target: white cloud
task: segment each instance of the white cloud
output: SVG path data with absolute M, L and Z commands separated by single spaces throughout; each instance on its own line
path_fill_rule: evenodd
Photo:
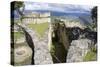
M 28 10 L 46 10 L 47 8 L 47 10 L 51 7 L 46 3 L 31 3 L 27 2 L 29 3 L 25 2 L 25 9 Z
M 86 6 L 74 5 L 70 5 L 60 4 L 56 4 L 44 3 L 40 3 L 34 2 L 36 3 L 32 2 L 34 3 L 30 2 L 25 2 L 25 9 L 28 10 L 47 10 L 52 11 L 65 12 L 66 13 L 67 12 L 71 12 L 69 13 L 73 12 L 77 12 L 84 13 L 88 11 L 90 11 L 90 9 L 94 6 Z

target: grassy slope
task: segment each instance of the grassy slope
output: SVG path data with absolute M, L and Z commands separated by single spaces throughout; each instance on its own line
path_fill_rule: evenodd
M 41 38 L 43 36 L 48 27 L 48 23 L 42 23 L 40 24 L 29 24 L 28 27 L 36 31 L 39 35 Z
M 19 38 L 23 37 L 23 36 L 22 32 L 14 32 L 14 37 L 15 39 L 19 39 Z

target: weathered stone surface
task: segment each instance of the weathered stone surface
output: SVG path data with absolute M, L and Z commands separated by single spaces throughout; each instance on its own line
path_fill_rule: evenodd
M 17 66 L 20 65 L 27 65 L 31 64 L 32 54 L 33 53 L 31 49 L 28 45 L 25 38 L 25 35 L 24 34 L 22 35 L 18 38 L 15 38 L 14 45 L 13 43 L 14 47 L 12 49 L 12 54 L 11 52 L 12 56 L 12 62 L 15 63 L 13 64 Z M 21 31 L 16 31 L 18 32 L 22 31 L 20 30 Z
M 89 51 L 91 46 L 92 46 L 91 41 L 92 40 L 86 39 L 81 39 L 77 40 L 73 40 L 69 49 L 68 52 L 66 61 L 69 62 L 79 62 L 83 61 L 83 58 L 85 54 Z
M 53 63 L 52 58 L 49 51 L 48 46 L 48 32 L 47 34 L 48 30 L 44 35 L 46 35 L 42 38 L 44 39 L 39 39 L 35 31 L 27 28 L 26 31 L 27 29 L 27 31 L 31 36 L 33 40 L 34 44 L 34 63 L 38 65 L 41 64 L 52 64 Z M 25 26 L 25 28 L 26 28 L 26 27 Z
M 20 39 L 17 39 L 16 43 L 21 43 L 25 42 L 25 37 L 21 37 Z
M 22 44 L 20 47 L 20 45 L 16 47 L 15 46 L 14 53 L 14 64 L 17 65 L 26 65 L 31 64 L 32 51 L 30 47 L 26 44 Z

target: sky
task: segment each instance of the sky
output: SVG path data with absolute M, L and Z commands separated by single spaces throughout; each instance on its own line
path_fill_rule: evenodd
M 25 6 L 25 10 L 39 11 L 37 10 L 42 11 L 48 11 L 52 12 L 52 15 L 59 16 L 63 15 L 67 15 L 70 14 L 71 15 L 72 14 L 76 16 L 79 16 L 80 14 L 85 15 L 85 14 L 88 15 L 86 14 L 90 15 L 90 13 L 91 9 L 95 6 L 85 5 L 76 5 L 68 4 L 64 4 L 50 3 L 45 3 L 41 2 L 43 3 L 39 2 L 30 2 L 26 1 L 24 2 Z M 18 13 L 15 11 L 14 10 L 14 14 L 11 15 L 14 15 L 15 17 L 19 17 Z M 57 12 L 58 12 L 58 13 L 57 14 Z M 59 12 L 60 12 L 60 13 L 59 14 Z
M 46 3 L 32 2 L 24 2 L 25 6 L 25 10 L 42 10 L 47 11 L 45 10 L 52 11 L 60 12 L 69 13 L 86 13 L 90 12 L 91 8 L 93 8 L 93 6 L 87 5 L 76 5 L 66 4 L 62 4 L 50 3 Z

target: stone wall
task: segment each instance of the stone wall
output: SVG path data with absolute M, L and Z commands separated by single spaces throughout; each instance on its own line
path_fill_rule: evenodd
M 23 23 L 29 24 L 33 23 L 33 24 L 37 23 L 38 25 L 40 23 L 51 22 L 50 13 L 48 12 L 46 13 L 34 13 L 26 14 L 23 19 Z
M 52 21 L 51 20 L 51 19 L 47 17 L 43 18 L 25 18 L 23 19 L 23 23 L 30 24 L 34 23 L 32 24 L 38 24 L 48 22 Z

